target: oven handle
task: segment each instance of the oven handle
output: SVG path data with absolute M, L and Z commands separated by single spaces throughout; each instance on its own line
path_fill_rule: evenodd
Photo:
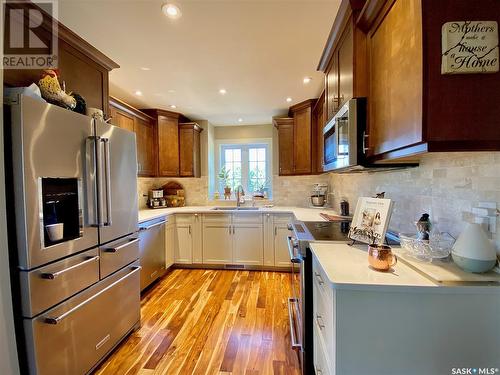
M 288 305 L 289 321 L 290 329 L 291 345 L 294 350 L 298 349 L 302 350 L 302 346 L 299 342 L 298 344 L 295 331 L 295 327 L 293 315 L 293 309 L 292 305 L 296 303 L 297 303 L 297 299 L 293 298 L 288 298 Z
M 301 258 L 295 257 L 294 254 L 294 250 L 295 246 L 293 245 L 293 241 L 291 236 L 287 236 L 287 240 L 288 248 L 290 259 L 292 263 L 301 263 Z

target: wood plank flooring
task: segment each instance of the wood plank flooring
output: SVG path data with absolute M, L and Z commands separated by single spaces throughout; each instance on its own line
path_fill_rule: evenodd
M 142 327 L 130 335 L 96 371 L 97 375 L 114 374 L 183 374 L 221 374 L 254 375 L 300 374 L 297 354 L 291 349 L 287 303 L 291 286 L 290 274 L 277 272 L 176 269 L 163 278 L 160 282 L 144 295 L 141 304 Z

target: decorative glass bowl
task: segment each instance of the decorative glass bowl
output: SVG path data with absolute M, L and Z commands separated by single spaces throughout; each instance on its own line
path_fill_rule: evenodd
M 401 246 L 405 253 L 407 255 L 420 261 L 429 262 L 435 259 L 445 259 L 449 257 L 455 240 L 449 233 L 443 232 L 438 232 L 434 233 L 431 233 L 429 241 L 424 241 L 417 238 L 416 234 L 401 233 L 399 234 Z

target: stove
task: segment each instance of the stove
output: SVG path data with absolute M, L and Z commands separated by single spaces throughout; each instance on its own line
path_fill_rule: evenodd
M 289 225 L 289 229 L 293 233 L 288 239 L 288 247 L 291 261 L 292 281 L 292 295 L 288 301 L 292 348 L 298 351 L 299 357 L 304 375 L 314 374 L 313 359 L 313 319 L 312 272 L 312 255 L 309 246 L 309 242 L 318 241 L 336 243 L 345 243 L 349 242 L 348 234 L 351 221 L 340 220 L 338 221 L 330 221 L 294 222 Z

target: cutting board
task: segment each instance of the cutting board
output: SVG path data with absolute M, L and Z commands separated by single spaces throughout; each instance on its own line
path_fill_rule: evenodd
M 442 283 L 488 283 L 495 282 L 500 283 L 500 274 L 492 271 L 486 273 L 480 274 L 465 272 L 452 261 L 445 261 L 435 260 L 432 262 L 421 262 L 404 254 L 403 250 L 393 248 L 393 251 L 396 253 L 400 260 L 434 280 L 435 282 Z

